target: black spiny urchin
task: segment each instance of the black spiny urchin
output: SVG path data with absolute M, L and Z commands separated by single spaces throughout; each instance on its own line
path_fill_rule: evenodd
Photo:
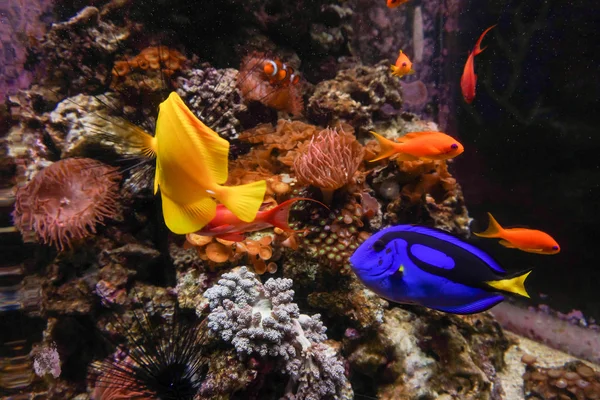
M 185 314 L 176 309 L 175 313 L 166 319 L 158 316 L 149 316 L 144 312 L 134 311 L 131 323 L 127 324 L 120 318 L 117 324 L 119 332 L 127 340 L 112 356 L 99 363 L 92 369 L 91 374 L 95 379 L 92 399 L 97 400 L 151 399 L 172 400 L 192 400 L 198 391 L 208 368 L 203 352 L 205 340 L 205 331 L 202 327 L 203 323 L 194 316 Z

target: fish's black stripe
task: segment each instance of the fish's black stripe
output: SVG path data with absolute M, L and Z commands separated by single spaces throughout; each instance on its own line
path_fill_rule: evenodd
M 419 268 L 428 273 L 448 279 L 454 282 L 471 286 L 489 289 L 489 287 L 483 282 L 502 279 L 500 275 L 485 262 L 480 258 L 467 250 L 439 238 L 416 232 L 404 231 L 400 232 L 390 232 L 385 234 L 379 239 L 387 245 L 394 240 L 401 239 L 407 241 L 407 254 L 410 260 Z M 429 264 L 420 260 L 411 253 L 411 247 L 416 244 L 420 244 L 435 249 L 444 253 L 453 259 L 455 263 L 454 269 L 444 269 L 434 265 Z

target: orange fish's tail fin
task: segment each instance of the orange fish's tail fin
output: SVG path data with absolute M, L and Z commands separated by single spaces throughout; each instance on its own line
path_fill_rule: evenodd
M 531 269 L 512 277 L 499 280 L 490 281 L 484 282 L 489 286 L 499 290 L 519 295 L 527 298 L 531 298 L 525 287 L 525 281 L 527 277 L 528 277 L 532 270 Z
M 475 56 L 479 54 L 484 51 L 487 47 L 481 48 L 481 43 L 485 35 L 493 28 L 498 24 L 494 24 L 486 29 L 481 35 L 476 43 L 474 48 L 473 51 L 473 56 Z
M 392 75 L 395 76 L 402 77 L 403 75 L 400 70 L 400 68 L 399 68 L 394 65 L 390 65 L 390 70 Z
M 280 204 L 268 211 L 268 213 L 266 217 L 266 221 L 275 227 L 279 228 L 287 232 L 297 232 L 290 227 L 288 222 L 289 218 L 289 214 L 293 205 L 294 204 L 299 201 L 309 201 L 318 203 L 323 206 L 329 210 L 329 208 L 324 204 L 316 200 L 309 198 L 292 198 Z
M 381 150 L 377 157 L 368 161 L 373 162 L 386 158 L 398 153 L 397 147 L 397 143 L 394 142 L 380 135 L 373 131 L 369 132 L 374 135 L 375 138 L 379 144 Z
M 504 230 L 500 224 L 495 220 L 491 213 L 488 213 L 489 219 L 489 224 L 487 229 L 483 232 L 477 233 L 473 232 L 476 236 L 488 238 L 496 238 L 501 237 L 502 234 Z
M 252 222 L 256 217 L 256 215 L 263 201 L 267 186 L 265 180 L 259 181 L 237 186 L 220 186 L 216 196 L 219 201 L 236 216 L 241 220 L 245 222 Z

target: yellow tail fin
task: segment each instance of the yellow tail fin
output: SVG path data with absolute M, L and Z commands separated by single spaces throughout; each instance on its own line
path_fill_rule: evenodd
M 217 199 L 228 209 L 241 220 L 246 222 L 250 222 L 254 220 L 259 209 L 263 201 L 266 190 L 266 181 L 263 180 L 247 184 L 236 186 L 220 186 L 219 190 L 217 194 Z
M 530 270 L 518 276 L 512 278 L 494 281 L 484 282 L 488 285 L 496 289 L 520 295 L 527 298 L 531 298 L 530 297 L 525 288 L 524 283 L 526 279 L 531 272 Z
M 216 201 L 210 197 L 204 197 L 193 204 L 181 205 L 176 203 L 168 197 L 163 194 L 161 195 L 164 220 L 167 226 L 174 234 L 186 234 L 195 232 L 201 229 L 213 219 L 216 214 Z
M 488 213 L 489 219 L 489 223 L 488 227 L 484 232 L 478 233 L 473 232 L 476 236 L 490 238 L 496 238 L 501 237 L 503 230 L 502 226 L 497 222 L 491 214 L 492 213 Z
M 380 135 L 373 131 L 369 132 L 374 135 L 375 139 L 378 141 L 381 151 L 376 158 L 369 160 L 370 162 L 374 162 L 391 156 L 398 153 L 397 147 L 396 143 Z

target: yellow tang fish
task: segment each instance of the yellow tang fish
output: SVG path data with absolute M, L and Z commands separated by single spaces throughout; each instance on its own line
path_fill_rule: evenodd
M 156 168 L 154 184 L 154 194 L 160 188 L 163 214 L 167 227 L 176 234 L 185 234 L 198 231 L 210 222 L 216 215 L 217 200 L 221 203 L 242 221 L 250 222 L 254 219 L 262 203 L 266 189 L 266 184 L 264 180 L 237 186 L 223 186 L 228 176 L 228 162 L 229 142 L 221 137 L 197 118 L 184 103 L 177 93 L 172 92 L 166 101 L 160 104 L 155 136 L 151 136 L 139 129 L 136 134 L 143 140 L 144 154 L 149 155 L 156 155 Z

